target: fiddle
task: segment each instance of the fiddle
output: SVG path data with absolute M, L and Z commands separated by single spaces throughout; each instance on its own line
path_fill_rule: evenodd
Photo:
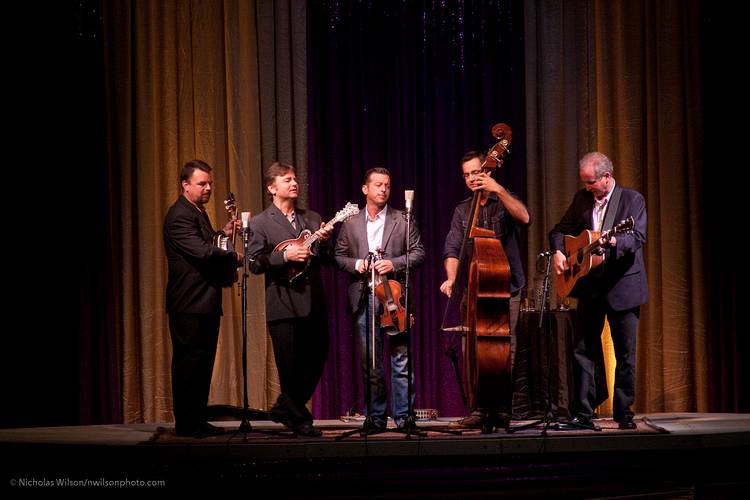
M 380 281 L 375 287 L 375 294 L 380 302 L 383 306 L 383 312 L 380 318 L 380 327 L 390 335 L 395 335 L 404 332 L 406 328 L 406 311 L 401 299 L 402 295 L 402 288 L 399 282 L 395 280 L 389 280 L 386 274 L 380 275 Z M 377 253 L 377 258 L 381 258 L 381 254 Z M 413 326 L 413 316 L 411 319 Z
M 381 316 L 380 323 L 381 328 L 385 329 L 387 334 L 394 335 L 401 333 L 405 330 L 405 309 L 401 301 L 401 297 L 402 289 L 400 283 L 394 280 L 388 280 L 385 276 L 375 289 L 375 293 L 379 300 L 383 306 L 383 312 Z

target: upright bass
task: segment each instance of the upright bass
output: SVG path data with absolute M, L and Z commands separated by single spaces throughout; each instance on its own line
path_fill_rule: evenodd
M 477 227 L 478 215 L 484 200 L 483 190 L 475 190 L 473 196 L 459 258 L 459 273 L 463 267 L 469 245 L 474 246 L 467 267 L 468 277 L 461 329 L 466 335 L 464 354 L 464 384 L 470 409 L 481 409 L 485 412 L 481 432 L 490 433 L 498 423 L 495 419 L 501 407 L 510 409 L 512 394 L 511 371 L 511 342 L 509 314 L 511 276 L 509 263 L 501 243 L 492 230 Z M 508 125 L 499 122 L 492 129 L 492 135 L 498 141 L 490 149 L 481 167 L 482 172 L 490 174 L 502 165 L 512 139 L 512 131 Z M 457 278 L 453 285 L 454 289 L 461 280 Z M 456 296 L 456 290 L 452 290 L 451 299 Z

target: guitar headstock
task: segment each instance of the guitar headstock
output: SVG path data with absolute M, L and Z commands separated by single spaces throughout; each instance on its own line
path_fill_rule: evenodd
M 232 192 L 229 192 L 228 197 L 224 201 L 225 208 L 231 219 L 237 219 L 237 207 L 234 195 Z
M 605 240 L 609 240 L 613 236 L 619 233 L 623 233 L 630 232 L 634 229 L 634 218 L 631 216 L 621 221 L 616 225 L 609 230 L 605 231 L 601 234 L 601 238 Z
M 621 233 L 631 231 L 634 229 L 634 218 L 631 216 L 617 224 L 612 230 L 613 233 Z
M 348 202 L 345 207 L 337 212 L 334 219 L 334 222 L 339 222 L 344 221 L 355 215 L 357 215 L 360 211 L 357 205 L 350 202 Z

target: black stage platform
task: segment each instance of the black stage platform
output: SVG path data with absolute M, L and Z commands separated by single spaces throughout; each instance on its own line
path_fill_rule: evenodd
M 232 431 L 225 435 L 201 440 L 175 437 L 171 425 L 146 424 L 14 429 L 0 429 L 0 455 L 3 461 L 3 489 L 18 492 L 28 490 L 70 488 L 145 490 L 205 488 L 242 491 L 252 498 L 472 498 L 504 496 L 514 498 L 750 498 L 750 473 L 745 465 L 750 447 L 750 414 L 674 413 L 639 415 L 637 430 L 620 431 L 610 419 L 598 419 L 603 431 L 549 431 L 543 436 L 541 426 L 511 434 L 501 431 L 486 435 L 472 430 L 458 436 L 428 432 L 426 437 L 410 437 L 392 432 L 366 437 L 354 436 L 336 440 L 344 431 L 361 426 L 359 421 L 316 421 L 325 434 L 320 438 L 305 438 L 259 433 L 244 434 L 237 432 L 239 422 L 214 422 Z M 279 424 L 254 420 L 253 427 L 259 430 L 281 430 Z M 451 424 L 448 420 L 419 422 L 424 429 Z

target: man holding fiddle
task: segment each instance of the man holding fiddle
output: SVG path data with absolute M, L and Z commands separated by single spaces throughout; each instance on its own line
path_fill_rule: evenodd
M 382 356 L 385 330 L 379 322 L 384 307 L 376 297 L 374 306 L 376 318 L 374 347 L 366 338 L 370 333 L 371 303 L 370 282 L 369 261 L 374 260 L 373 265 L 377 275 L 384 275 L 399 282 L 403 289 L 404 272 L 406 268 L 406 223 L 403 212 L 387 205 L 390 194 L 390 173 L 386 168 L 376 167 L 366 171 L 363 182 L 362 191 L 366 198 L 366 208 L 343 224 L 336 245 L 335 256 L 338 267 L 351 274 L 352 281 L 348 291 L 350 305 L 354 315 L 364 376 L 370 372 L 370 380 L 363 383 L 370 384 L 369 418 L 375 430 L 384 430 L 387 424 L 386 409 L 386 392 Z M 408 388 L 408 356 L 406 335 L 402 333 L 388 337 L 391 366 L 391 413 L 397 426 L 402 427 L 409 411 Z M 409 246 L 410 244 L 409 264 L 413 269 L 423 264 L 425 253 L 416 224 L 410 223 Z M 369 356 L 374 354 L 374 369 L 368 369 Z M 381 257 L 374 259 L 367 258 L 377 254 Z

